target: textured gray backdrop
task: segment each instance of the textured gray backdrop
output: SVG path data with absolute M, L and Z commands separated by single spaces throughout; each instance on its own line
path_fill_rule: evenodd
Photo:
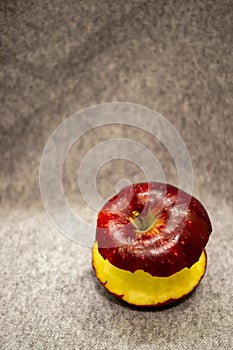
M 233 135 L 232 116 L 232 87 L 233 60 L 232 53 L 233 11 L 232 1 L 105 1 L 43 0 L 39 1 L 1 0 L 1 42 L 0 57 L 1 67 L 0 198 L 1 202 L 0 219 L 0 301 L 0 348 L 5 349 L 123 349 L 230 349 L 232 345 L 233 307 L 232 193 Z M 189 150 L 193 164 L 194 176 L 194 195 L 201 200 L 209 212 L 213 225 L 213 233 L 207 249 L 209 258 L 206 276 L 191 297 L 174 307 L 160 310 L 136 310 L 121 303 L 109 296 L 95 280 L 90 263 L 90 249 L 81 247 L 62 236 L 50 222 L 41 205 L 38 184 L 38 171 L 41 154 L 48 138 L 57 125 L 70 115 L 83 108 L 109 101 L 126 101 L 142 104 L 157 110 L 177 128 Z M 76 189 L 75 174 L 82 158 L 93 146 L 112 137 L 129 137 L 145 144 L 158 158 L 169 182 L 177 184 L 177 176 L 168 152 L 154 139 L 141 131 L 124 126 L 99 128 L 84 136 L 75 146 L 65 162 L 64 173 L 65 193 L 79 210 L 85 209 Z M 97 188 L 106 199 L 114 192 L 116 181 L 125 177 L 135 182 L 144 179 L 140 170 L 129 162 L 119 160 L 107 164 L 98 174 Z

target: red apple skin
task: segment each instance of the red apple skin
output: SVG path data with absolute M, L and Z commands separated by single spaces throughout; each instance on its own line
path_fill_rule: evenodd
M 208 241 L 212 228 L 207 212 L 201 203 L 195 198 L 183 191 L 171 185 L 153 182 L 154 183 L 141 183 L 132 185 L 125 188 L 107 202 L 98 214 L 96 233 L 96 239 L 98 243 L 98 249 L 103 258 L 109 260 L 111 264 L 121 269 L 133 272 L 140 269 L 151 274 L 152 276 L 167 277 L 177 272 L 186 267 L 190 268 L 199 259 L 202 252 Z M 144 218 L 150 213 L 157 218 L 155 223 L 148 230 L 138 231 L 133 223 L 135 218 L 132 214 L 136 212 L 140 213 L 139 217 L 142 223 Z M 176 225 L 171 228 L 168 223 Z

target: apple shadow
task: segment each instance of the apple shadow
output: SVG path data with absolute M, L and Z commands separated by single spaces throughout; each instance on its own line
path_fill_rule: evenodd
M 189 298 L 195 294 L 196 290 L 197 287 L 193 288 L 195 289 L 187 295 L 178 300 L 171 303 L 159 306 L 140 306 L 129 304 L 123 300 L 113 295 L 104 288 L 104 287 L 99 281 L 96 277 L 94 270 L 90 270 L 91 277 L 93 278 L 94 283 L 96 292 L 102 297 L 103 297 L 112 303 L 131 310 L 135 310 L 143 312 L 147 311 L 154 312 L 161 312 L 165 310 L 171 309 L 177 306 L 185 303 Z

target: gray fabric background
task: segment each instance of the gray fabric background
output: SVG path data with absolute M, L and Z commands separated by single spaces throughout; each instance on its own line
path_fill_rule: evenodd
M 1 201 L 0 220 L 0 296 L 1 300 L 0 345 L 2 349 L 192 349 L 230 349 L 233 345 L 233 318 L 232 198 L 232 90 L 232 32 L 233 10 L 232 1 L 115 1 L 101 1 L 47 0 L 37 1 L 11 0 L 1 2 L 1 47 L 0 54 L 1 70 L 0 197 Z M 49 220 L 43 208 L 39 194 L 38 175 L 40 158 L 47 139 L 59 123 L 78 110 L 95 104 L 111 101 L 126 101 L 145 105 L 157 110 L 175 126 L 183 138 L 191 156 L 194 174 L 194 195 L 201 200 L 209 212 L 213 226 L 213 233 L 207 248 L 208 256 L 208 267 L 205 278 L 191 296 L 176 306 L 159 310 L 138 310 L 117 301 L 106 293 L 95 279 L 91 267 L 91 252 L 62 236 Z M 94 145 L 112 137 L 129 137 L 145 144 L 159 159 L 168 181 L 177 185 L 177 178 L 173 163 L 164 147 L 143 132 L 123 126 L 97 129 L 86 135 L 78 142 L 67 159 L 64 170 L 64 191 L 78 211 L 86 211 L 85 207 L 76 191 L 75 174 L 82 158 Z M 97 188 L 105 199 L 115 192 L 115 183 L 122 178 L 128 178 L 134 182 L 145 179 L 138 168 L 126 161 L 119 160 L 107 164 L 98 174 Z

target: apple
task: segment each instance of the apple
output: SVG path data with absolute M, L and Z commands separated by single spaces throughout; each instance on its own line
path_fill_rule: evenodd
M 98 215 L 96 231 L 96 238 L 92 251 L 92 264 L 98 279 L 110 293 L 132 305 L 141 306 L 160 306 L 174 302 L 191 293 L 201 280 L 205 273 L 207 260 L 205 249 L 212 229 L 209 217 L 204 207 L 197 199 L 183 191 L 171 185 L 160 183 L 153 182 L 149 183 L 139 183 L 126 187 L 108 201 L 100 211 Z

